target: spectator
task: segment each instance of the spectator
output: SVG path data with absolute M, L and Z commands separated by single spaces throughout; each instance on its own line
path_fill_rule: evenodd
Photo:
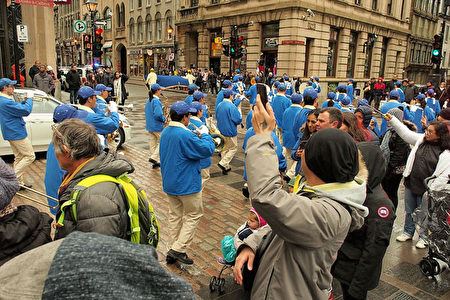
M 37 59 L 34 64 L 30 69 L 29 71 L 29 75 L 32 81 L 34 80 L 35 75 L 39 73 L 39 67 L 41 64 Z
M 113 83 L 114 93 L 116 100 L 121 106 L 125 105 L 125 102 L 128 97 L 128 93 L 126 89 L 125 84 L 128 80 L 129 78 L 128 76 L 117 71 L 114 74 L 114 79 Z
M 77 95 L 79 88 L 80 90 L 81 83 L 81 79 L 79 73 L 78 73 L 76 64 L 72 64 L 70 71 L 67 73 L 66 77 L 66 81 L 70 95 L 70 103 L 73 104 L 77 104 Z
M 33 87 L 38 89 L 48 94 L 50 94 L 55 89 L 55 85 L 52 76 L 50 76 L 47 72 L 47 67 L 44 65 L 40 65 L 39 68 L 39 73 L 34 76 L 33 81 Z

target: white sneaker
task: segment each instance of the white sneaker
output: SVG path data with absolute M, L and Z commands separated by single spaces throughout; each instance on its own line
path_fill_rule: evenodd
M 415 247 L 419 249 L 425 249 L 428 245 L 428 244 L 424 239 L 420 238 L 416 244 Z
M 402 235 L 397 236 L 396 240 L 399 242 L 404 242 L 408 240 L 411 240 L 412 238 L 413 237 L 405 233 L 400 234 Z

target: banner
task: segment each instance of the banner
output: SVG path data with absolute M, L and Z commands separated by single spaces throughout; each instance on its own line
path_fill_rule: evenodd
M 54 4 L 57 5 L 55 4 L 59 5 L 70 4 L 72 3 L 72 0 L 54 0 Z
M 53 7 L 54 5 L 54 1 L 52 0 L 18 0 L 14 1 L 18 4 L 21 4 L 38 6 Z

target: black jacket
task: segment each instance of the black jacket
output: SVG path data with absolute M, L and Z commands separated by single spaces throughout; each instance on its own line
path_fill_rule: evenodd
M 384 164 L 379 161 L 383 160 L 382 154 L 378 146 L 372 143 L 359 143 L 358 147 L 363 155 L 364 160 L 369 173 L 369 177 L 367 183 L 367 195 L 364 205 L 369 208 L 369 214 L 366 218 L 363 227 L 360 229 L 349 233 L 341 248 L 338 253 L 337 259 L 332 268 L 332 274 L 339 281 L 349 286 L 349 293 L 356 298 L 362 298 L 367 291 L 377 287 L 381 273 L 382 267 L 382 261 L 389 243 L 395 217 L 393 205 L 381 187 L 380 184 L 384 175 Z
M 33 206 L 23 205 L 18 207 L 16 211 L 1 218 L 0 219 L 0 266 L 14 257 L 32 249 L 47 243 L 51 241 L 50 233 L 51 229 L 52 218 L 45 213 L 41 212 Z
M 30 68 L 29 73 L 29 75 L 33 81 L 35 75 L 39 73 L 39 67 L 35 65 L 34 65 Z
M 80 88 L 81 84 L 81 79 L 79 74 L 76 70 L 75 72 L 71 70 L 67 73 L 66 78 L 66 82 L 68 85 L 70 90 L 77 90 Z

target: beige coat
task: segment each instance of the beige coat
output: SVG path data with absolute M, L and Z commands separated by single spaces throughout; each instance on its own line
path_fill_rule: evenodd
M 356 199 L 360 204 L 365 198 L 365 183 L 361 181 L 342 185 L 338 184 L 334 190 L 327 184 L 326 195 L 332 195 L 333 200 L 325 196 L 316 196 L 311 199 L 306 197 L 287 193 L 282 188 L 282 183 L 278 170 L 278 163 L 273 142 L 270 135 L 256 135 L 249 140 L 246 153 L 246 166 L 248 177 L 248 184 L 253 206 L 256 210 L 268 223 L 276 235 L 263 256 L 256 276 L 251 295 L 252 299 L 328 299 L 332 278 L 330 270 L 338 251 L 346 236 L 351 224 L 357 227 L 362 225 L 363 215 L 368 213 L 349 206 L 351 213 L 335 200 L 350 203 Z M 244 242 L 256 252 L 264 231 L 251 234 Z M 323 194 L 320 190 L 320 186 L 316 186 L 316 194 Z

